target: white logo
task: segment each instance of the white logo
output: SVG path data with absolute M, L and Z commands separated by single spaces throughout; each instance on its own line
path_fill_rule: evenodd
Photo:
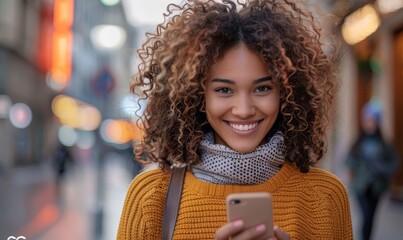
M 21 236 L 16 237 L 14 236 L 10 236 L 6 239 L 9 240 L 25 240 L 26 238 L 27 237 Z

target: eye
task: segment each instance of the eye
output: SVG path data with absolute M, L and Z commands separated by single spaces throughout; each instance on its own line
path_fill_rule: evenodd
M 260 86 L 256 88 L 256 92 L 258 93 L 262 93 L 270 91 L 272 88 L 271 86 Z
M 232 93 L 232 92 L 229 88 L 223 87 L 222 88 L 218 88 L 214 90 L 218 93 L 227 94 Z

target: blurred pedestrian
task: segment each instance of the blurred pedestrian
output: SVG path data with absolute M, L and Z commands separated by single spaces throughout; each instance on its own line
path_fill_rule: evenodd
M 68 164 L 72 162 L 72 156 L 68 147 L 60 143 L 55 151 L 54 158 L 54 165 L 56 173 L 56 185 L 59 186 L 65 175 L 68 165 Z
M 352 188 L 356 195 L 361 211 L 363 219 L 361 233 L 364 240 L 370 239 L 377 207 L 380 199 L 388 188 L 393 174 L 397 168 L 398 160 L 398 155 L 394 146 L 385 140 L 380 129 L 381 117 L 381 107 L 378 99 L 373 99 L 363 106 L 361 117 L 361 131 L 357 139 L 352 146 L 347 158 L 346 163 L 351 170 L 351 182 Z

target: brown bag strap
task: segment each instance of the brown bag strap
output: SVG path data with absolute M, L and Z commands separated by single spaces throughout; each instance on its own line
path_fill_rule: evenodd
M 186 166 L 181 168 L 174 168 L 171 175 L 166 197 L 163 219 L 162 228 L 162 240 L 172 240 L 179 208 L 182 190 L 183 188 L 183 183 L 186 170 Z

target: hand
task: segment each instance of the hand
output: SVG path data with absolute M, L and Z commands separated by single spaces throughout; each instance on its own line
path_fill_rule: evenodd
M 245 240 L 249 239 L 253 239 L 264 234 L 265 230 L 265 225 L 259 225 L 248 229 L 244 229 L 244 224 L 242 220 L 237 221 L 233 222 L 225 224 L 225 225 L 217 230 L 215 240 L 227 240 L 231 237 L 233 240 L 241 239 Z M 275 225 L 274 228 L 274 239 L 279 240 L 291 240 L 290 236 L 285 232 L 281 230 L 279 226 Z
M 216 233 L 215 239 L 218 240 L 227 240 L 231 237 L 232 240 L 251 240 L 263 235 L 265 233 L 266 227 L 264 224 L 262 224 L 249 228 L 245 229 L 244 227 L 244 223 L 241 219 L 236 221 L 232 222 L 226 224 L 222 227 L 217 230 Z
M 276 240 L 291 240 L 291 237 L 285 232 L 281 230 L 279 226 L 275 225 L 274 228 L 274 235 Z

